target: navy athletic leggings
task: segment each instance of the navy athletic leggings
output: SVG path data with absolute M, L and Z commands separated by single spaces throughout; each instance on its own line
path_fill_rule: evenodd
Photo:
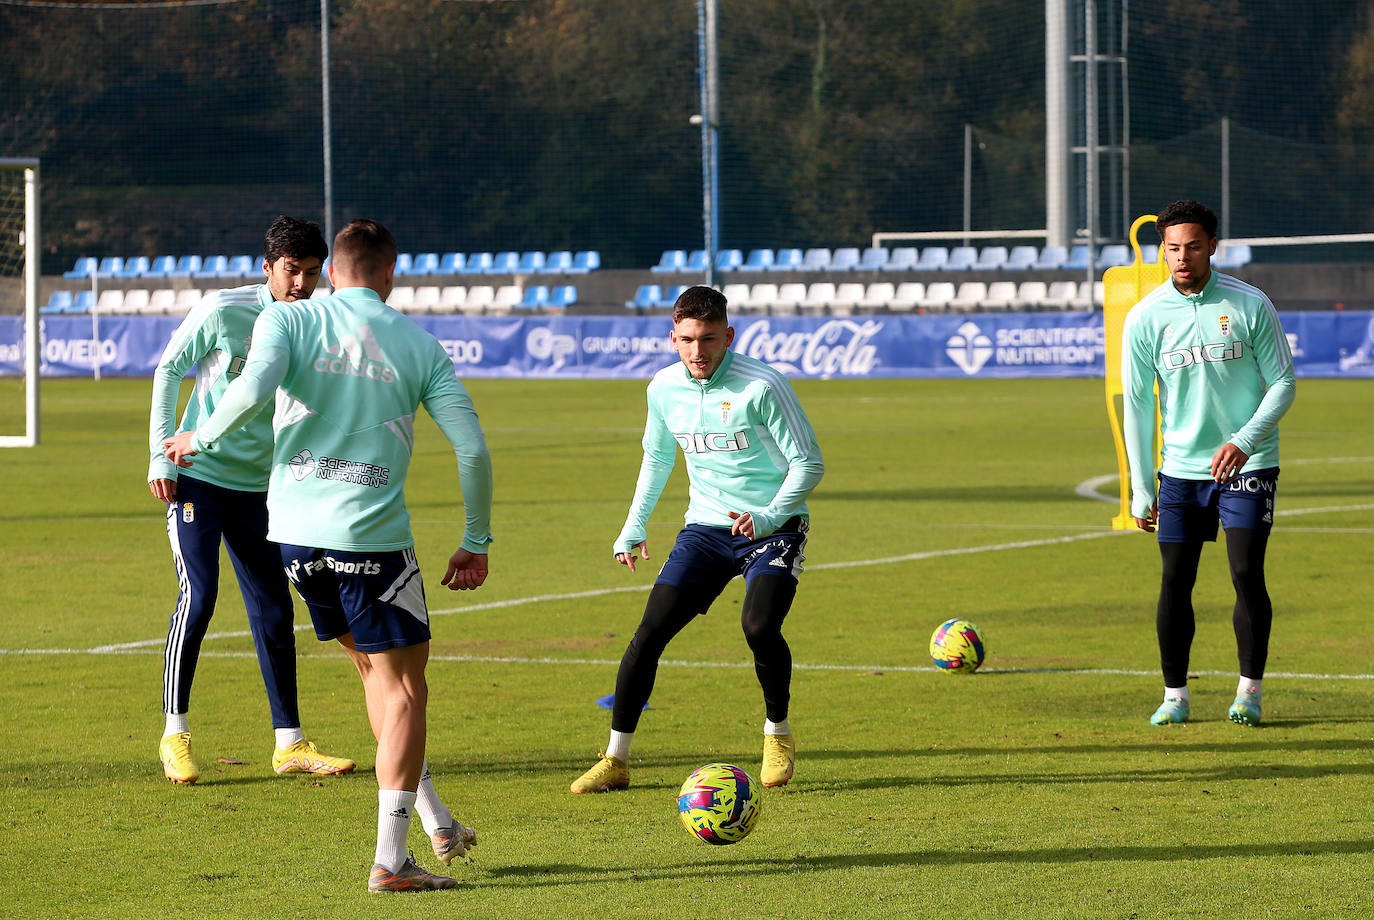
M 1264 578 L 1264 562 L 1269 532 L 1246 529 L 1226 530 L 1228 563 L 1236 597 L 1233 616 L 1240 674 L 1249 679 L 1262 679 L 1266 664 L 1272 620 L 1272 608 Z M 1162 577 L 1156 624 L 1165 686 L 1182 687 L 1186 685 L 1191 644 L 1196 629 L 1192 598 L 1203 541 L 1161 543 Z
M 634 732 L 643 708 L 653 689 L 659 661 L 668 643 L 697 615 L 703 613 L 714 599 L 714 594 L 657 583 L 651 591 L 642 620 L 624 654 L 618 672 L 611 724 L 613 731 Z M 796 583 L 790 576 L 756 575 L 748 583 L 742 608 L 741 622 L 748 644 L 754 655 L 755 671 L 763 691 L 766 713 L 769 720 L 779 723 L 788 717 L 792 663 L 790 648 L 780 632 L 795 595 Z

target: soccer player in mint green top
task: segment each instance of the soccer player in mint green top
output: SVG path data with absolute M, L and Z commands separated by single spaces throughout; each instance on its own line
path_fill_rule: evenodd
M 199 452 L 215 453 L 276 394 L 275 439 L 268 496 L 269 537 L 281 543 L 281 562 L 310 610 L 320 640 L 338 639 L 361 674 L 371 726 L 378 742 L 375 770 L 379 786 L 377 847 L 367 887 L 372 891 L 398 891 L 455 887 L 454 879 L 426 871 L 407 855 L 406 841 L 413 811 L 419 812 L 437 858 L 446 865 L 475 843 L 475 833 L 457 822 L 435 793 L 425 760 L 426 669 L 431 632 L 404 496 L 404 485 L 412 452 L 416 409 L 422 404 L 455 450 L 466 519 L 461 545 L 451 556 L 441 583 L 453 590 L 476 589 L 486 580 L 492 493 L 490 458 L 473 405 L 438 340 L 384 302 L 392 288 L 397 249 L 390 232 L 373 220 L 354 220 L 336 235 L 329 273 L 336 292 L 331 297 L 274 306 L 258 316 L 247 366 L 202 426 L 167 440 L 167 457 L 184 466 Z
M 640 624 L 623 656 L 616 681 L 609 743 L 599 762 L 570 785 L 573 793 L 603 792 L 629 786 L 628 752 L 642 711 L 652 691 L 658 663 L 667 643 L 698 614 L 704 614 L 735 574 L 747 580 L 741 621 L 763 692 L 766 713 L 761 781 L 766 786 L 784 786 L 794 773 L 795 747 L 788 717 L 792 660 L 781 630 L 796 591 L 809 524 L 806 498 L 825 472 L 817 438 L 788 380 L 763 362 L 729 351 L 735 332 L 728 324 L 726 298 L 713 288 L 698 286 L 686 289 L 675 303 L 670 337 L 681 360 L 657 373 L 648 386 L 648 414 L 643 441 L 643 460 L 627 521 L 612 547 L 615 560 L 635 572 L 637 559 L 649 560 L 646 525 L 681 450 L 686 463 L 691 493 L 684 526 L 652 589 Z
M 181 380 L 194 365 L 196 383 L 179 428 L 192 430 L 211 414 L 245 364 L 252 329 L 260 313 L 274 302 L 305 300 L 314 290 L 329 248 L 314 223 L 283 216 L 276 219 L 266 232 L 262 265 L 266 282 L 209 294 L 186 317 L 166 347 L 154 375 L 149 441 L 151 456 L 148 475 L 150 493 L 166 505 L 168 535 L 178 579 L 179 600 L 170 622 L 164 654 L 163 689 L 164 731 L 158 747 L 165 777 L 177 783 L 195 783 L 201 775 L 192 753 L 188 716 L 191 689 L 201 645 L 216 607 L 222 542 L 227 549 L 242 593 L 265 687 L 276 738 L 272 762 L 275 772 L 346 773 L 355 767 L 350 759 L 323 754 L 301 732 L 297 695 L 293 605 L 277 547 L 268 541 L 266 495 L 272 446 L 272 412 L 262 411 L 193 469 L 183 473 L 163 455 L 163 441 L 177 430 L 176 411 Z
M 1150 720 L 1158 725 L 1187 721 L 1190 714 L 1187 674 L 1195 621 L 1191 597 L 1203 543 L 1215 540 L 1219 522 L 1226 532 L 1228 562 L 1236 596 L 1233 614 L 1240 673 L 1237 695 L 1227 715 L 1238 724 L 1257 725 L 1261 718 L 1261 694 L 1272 620 L 1272 607 L 1264 579 L 1265 552 L 1272 525 L 1279 467 L 1277 423 L 1295 399 L 1292 353 L 1273 304 L 1259 289 L 1213 269 L 1210 261 L 1217 248 L 1217 219 L 1211 210 L 1196 201 L 1178 201 L 1168 206 L 1156 217 L 1170 278 L 1143 298 L 1126 316 L 1122 341 L 1123 425 L 1131 475 L 1131 512 L 1140 530 L 1156 532 L 1162 559 L 1162 576 L 1156 623 L 1165 686 L 1164 700 Z M 1162 462 L 1156 499 L 1153 439 L 1156 382 L 1162 416 Z

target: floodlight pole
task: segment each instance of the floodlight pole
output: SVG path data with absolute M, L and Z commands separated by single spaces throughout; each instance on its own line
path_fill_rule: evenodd
M 329 19 L 328 0 L 320 0 L 321 22 L 321 66 L 322 112 L 324 227 L 326 240 L 332 248 L 334 234 L 332 148 L 330 73 Z
M 703 225 L 706 259 L 704 283 L 708 286 L 714 284 L 714 264 L 719 245 L 719 155 L 718 62 L 716 36 L 717 28 L 717 0 L 697 0 L 700 104 L 699 113 L 691 121 L 699 124 L 701 129 L 702 163 Z

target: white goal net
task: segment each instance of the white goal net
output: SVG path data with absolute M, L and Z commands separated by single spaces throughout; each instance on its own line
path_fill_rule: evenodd
M 7 375 L 0 378 L 0 447 L 35 446 L 39 439 L 39 380 L 41 347 L 39 320 L 39 162 L 35 159 L 0 159 L 0 319 L 14 331 L 0 339 L 0 373 Z

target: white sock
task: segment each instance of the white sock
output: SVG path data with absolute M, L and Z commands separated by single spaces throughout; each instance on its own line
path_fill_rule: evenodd
M 405 861 L 407 852 L 406 843 L 417 793 L 397 790 L 380 789 L 378 793 L 379 808 L 377 841 L 374 862 L 393 872 L 399 869 Z
M 1241 676 L 1238 683 L 1237 696 L 1248 691 L 1252 693 L 1257 700 L 1261 698 L 1262 690 L 1262 679 L 1252 679 Z
M 1164 692 L 1164 700 L 1175 699 L 1180 699 L 1186 702 L 1189 700 L 1189 691 L 1187 685 L 1179 688 L 1171 688 L 1166 686 Z
M 422 767 L 422 774 L 418 783 L 415 807 L 421 819 L 422 825 L 427 835 L 432 835 L 437 828 L 454 826 L 455 822 L 452 813 L 437 795 L 426 760 Z
M 275 728 L 276 747 L 283 750 L 288 749 L 303 739 L 303 734 L 300 726 L 288 728 Z
M 784 735 L 791 734 L 791 731 L 788 719 L 776 723 L 766 719 L 763 731 L 764 735 Z
M 606 754 L 616 758 L 623 762 L 628 763 L 629 752 L 634 733 L 618 732 L 612 729 L 606 750 Z
M 167 713 L 164 731 L 164 737 L 175 734 L 189 732 L 188 715 L 184 713 L 180 714 Z

